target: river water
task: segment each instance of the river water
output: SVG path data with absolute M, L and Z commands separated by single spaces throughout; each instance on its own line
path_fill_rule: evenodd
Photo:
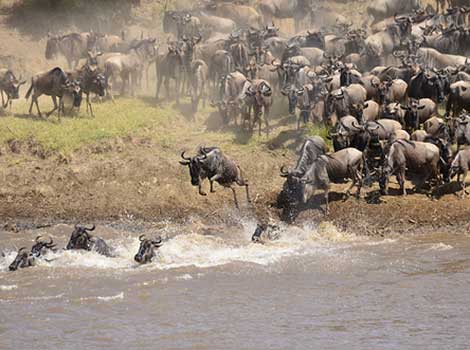
M 61 247 L 65 245 L 73 228 L 65 225 L 19 233 L 0 233 L 0 249 L 7 255 L 0 258 L 0 349 L 163 349 L 470 349 L 470 236 L 434 233 L 422 236 L 374 238 L 343 234 L 330 225 L 298 227 L 283 227 L 280 240 L 263 245 L 249 243 L 255 222 L 243 222 L 239 226 L 231 228 L 216 227 L 208 229 L 169 226 L 163 230 L 168 237 L 154 262 L 145 266 L 137 266 L 132 259 L 139 245 L 138 234 L 127 229 L 99 226 L 96 231 L 116 249 L 117 258 L 108 258 L 87 252 L 59 251 L 48 256 L 49 261 L 39 261 L 35 267 L 9 272 L 7 267 L 16 254 L 13 250 L 21 246 L 30 246 L 38 232 L 52 236 Z

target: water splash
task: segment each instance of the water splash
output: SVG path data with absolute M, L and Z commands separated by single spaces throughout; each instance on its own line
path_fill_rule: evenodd
M 163 236 L 170 236 L 158 251 L 157 256 L 152 263 L 142 266 L 135 263 L 133 258 L 140 244 L 138 238 L 134 235 L 128 235 L 114 238 L 107 240 L 111 247 L 115 247 L 115 257 L 111 258 L 103 256 L 93 252 L 82 251 L 62 250 L 49 254 L 43 259 L 38 259 L 36 265 L 46 268 L 117 270 L 135 271 L 135 268 L 167 270 L 177 268 L 193 266 L 199 268 L 206 268 L 240 262 L 257 264 L 263 266 L 277 263 L 288 258 L 307 255 L 331 255 L 349 245 L 360 243 L 369 242 L 368 238 L 342 232 L 333 225 L 328 223 L 299 227 L 280 224 L 281 234 L 279 240 L 266 242 L 266 244 L 251 244 L 251 237 L 256 227 L 256 220 L 240 220 L 240 227 L 232 228 L 223 228 L 215 234 L 203 234 L 200 225 L 196 225 L 189 227 L 177 227 L 171 224 L 162 230 Z M 0 269 L 5 271 L 17 253 L 12 251 L 6 254 L 5 258 L 0 258 Z

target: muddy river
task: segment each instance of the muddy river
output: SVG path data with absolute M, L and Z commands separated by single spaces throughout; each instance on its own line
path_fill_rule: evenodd
M 18 233 L 0 232 L 0 250 L 6 255 L 0 258 L 0 349 L 159 349 L 454 349 L 469 349 L 470 342 L 470 236 L 437 233 L 414 237 L 371 238 L 342 234 L 330 226 L 293 228 L 283 227 L 280 240 L 263 245 L 249 243 L 255 222 L 243 222 L 237 227 L 226 229 L 219 227 L 208 229 L 166 226 L 160 231 L 167 237 L 154 263 L 139 267 L 132 259 L 139 245 L 137 230 L 100 226 L 95 230 L 115 248 L 117 257 L 107 258 L 93 253 L 61 250 L 51 254 L 34 267 L 9 273 L 8 266 L 16 254 L 14 249 L 30 245 L 38 233 L 52 236 L 61 248 L 65 246 L 72 228 L 65 225 Z

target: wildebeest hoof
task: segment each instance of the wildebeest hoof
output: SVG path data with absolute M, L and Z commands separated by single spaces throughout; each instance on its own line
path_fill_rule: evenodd
M 208 195 L 204 192 L 199 192 L 199 194 L 203 196 L 207 196 Z

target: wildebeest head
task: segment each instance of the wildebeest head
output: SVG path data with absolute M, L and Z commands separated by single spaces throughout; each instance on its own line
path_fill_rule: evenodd
M 401 105 L 400 107 L 404 110 L 406 111 L 405 116 L 405 123 L 407 127 L 411 130 L 415 130 L 419 129 L 419 110 L 425 109 L 424 105 L 419 106 L 419 100 L 415 99 L 410 99 L 410 101 L 409 106 L 405 106 Z
M 13 72 L 9 70 L 5 75 L 4 79 L 0 82 L 2 89 L 7 95 L 10 99 L 18 99 L 19 97 L 19 90 L 20 86 L 26 83 L 26 81 L 22 79 L 21 75 L 17 80 L 13 73 Z
M 191 180 L 191 184 L 194 186 L 198 186 L 200 184 L 201 178 L 201 167 L 200 156 L 188 157 L 185 156 L 185 152 L 183 151 L 181 155 L 182 161 L 180 161 L 180 164 L 184 166 L 188 166 L 189 168 Z
M 93 83 L 95 92 L 101 97 L 102 97 L 106 94 L 105 93 L 107 86 L 106 78 L 103 74 L 99 74 L 94 78 Z
M 286 179 L 284 186 L 284 191 L 287 196 L 287 202 L 291 205 L 296 205 L 302 201 L 302 194 L 304 191 L 304 184 L 300 181 L 303 174 L 297 171 L 288 169 L 283 165 L 280 170 L 280 176 Z
M 67 250 L 74 249 L 91 250 L 92 246 L 92 237 L 89 233 L 89 231 L 93 231 L 95 228 L 95 224 L 90 228 L 76 224 L 74 230 L 72 233 L 69 241 L 66 247 Z
M 268 26 L 268 25 L 262 30 L 261 34 L 263 39 L 265 40 L 272 37 L 277 37 L 279 32 L 279 28 L 276 27 L 274 23 L 271 24 L 273 25 Z
M 159 236 L 154 239 L 148 239 L 143 235 L 139 236 L 140 244 L 139 249 L 137 253 L 134 257 L 134 260 L 140 264 L 145 264 L 150 262 L 155 255 L 154 249 L 162 246 L 162 240 Z
M 409 16 L 401 16 L 399 17 L 395 16 L 394 18 L 397 26 L 399 30 L 399 34 L 403 37 L 407 37 L 407 36 L 411 35 L 412 29 L 412 18 Z
M 98 62 L 97 60 L 99 56 L 103 55 L 103 53 L 95 50 L 92 50 L 87 52 L 87 65 L 90 67 L 96 68 L 98 64 Z
M 302 52 L 299 46 L 295 44 L 293 45 L 288 45 L 285 50 L 282 56 L 282 58 L 281 60 L 283 63 L 289 59 L 289 58 L 302 55 Z
M 15 271 L 19 268 L 23 268 L 28 267 L 32 265 L 31 253 L 27 251 L 25 247 L 23 247 L 18 250 L 18 253 L 14 260 L 9 266 L 9 270 L 11 271 Z
M 434 69 L 435 70 L 429 71 L 429 70 L 424 72 L 424 77 L 425 83 L 429 89 L 433 90 L 433 91 L 438 103 L 442 103 L 445 100 L 446 90 L 448 87 L 448 79 L 446 75 Z
M 63 85 L 62 88 L 63 86 L 64 91 L 72 96 L 73 102 L 73 107 L 80 107 L 82 99 L 81 83 L 80 80 L 71 80 L 67 79 Z
M 465 144 L 468 142 L 467 139 L 467 130 L 469 125 L 470 119 L 470 115 L 462 114 L 457 118 L 455 119 L 454 124 L 455 132 L 454 130 L 456 140 L 458 144 Z
M 298 99 L 298 95 L 304 90 L 300 90 L 296 89 L 294 85 L 291 86 L 281 90 L 281 93 L 288 98 L 288 106 L 289 112 L 291 115 L 295 114 Z
M 41 240 L 41 236 L 37 236 L 34 244 L 31 249 L 31 253 L 34 257 L 38 257 L 42 255 L 42 253 L 43 255 L 45 250 L 49 249 L 53 250 L 56 246 L 54 243 L 52 238 L 50 238 L 49 242 L 46 242 Z
M 59 53 L 59 47 L 60 41 L 61 39 L 59 35 L 54 35 L 50 33 L 48 33 L 46 46 L 45 57 L 48 60 L 53 59 L 57 57 Z

